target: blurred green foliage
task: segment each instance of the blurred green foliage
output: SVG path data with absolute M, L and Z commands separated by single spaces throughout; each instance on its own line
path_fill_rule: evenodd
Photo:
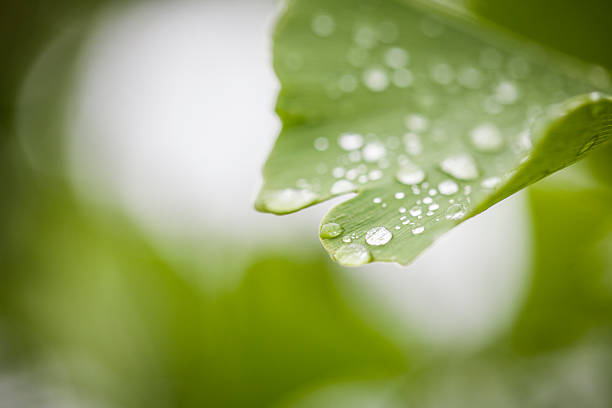
M 612 258 L 612 224 L 609 186 L 586 189 L 561 188 L 553 183 L 538 185 L 530 194 L 535 242 L 531 282 L 516 323 L 483 349 L 466 352 L 441 352 L 433 347 L 403 348 L 369 327 L 341 300 L 335 278 L 340 272 L 315 255 L 304 260 L 271 251 L 254 254 L 237 286 L 217 293 L 205 290 L 210 275 L 235 272 L 236 266 L 215 261 L 216 254 L 203 251 L 196 265 L 168 259 L 122 214 L 98 210 L 79 200 L 60 172 L 33 169 L 18 142 L 15 131 L 16 101 L 21 81 L 43 45 L 76 18 L 85 28 L 87 17 L 101 2 L 4 1 L 0 15 L 0 49 L 5 63 L 0 66 L 0 188 L 0 370 L 6 376 L 14 368 L 51 364 L 48 381 L 68 387 L 79 401 L 98 401 L 108 407 L 290 406 L 302 403 L 319 390 L 347 382 L 366 392 L 383 389 L 381 406 L 503 407 L 508 406 L 563 407 L 609 407 L 612 403 Z M 58 129 L 53 127 L 52 114 L 39 127 L 39 137 L 57 139 Z M 42 104 L 54 99 L 60 105 L 64 90 L 50 86 Z M 343 389 L 330 406 L 356 406 Z M 595 29 L 590 40 L 607 43 Z M 18 407 L 0 395 L 0 404 Z M 490 10 L 504 1 L 498 0 L 487 5 Z M 72 58 L 64 60 L 68 76 Z M 226 242 L 229 253 L 236 243 Z M 590 23 L 579 27 L 588 33 Z

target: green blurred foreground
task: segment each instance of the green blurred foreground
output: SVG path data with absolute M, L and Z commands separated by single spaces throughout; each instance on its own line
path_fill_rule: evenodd
M 612 220 L 609 157 L 603 153 L 591 163 L 604 183 L 589 182 L 587 187 L 569 182 L 566 174 L 535 186 L 530 193 L 535 248 L 530 285 L 515 323 L 480 350 L 445 352 L 416 342 L 411 346 L 395 344 L 371 328 L 341 300 L 336 284 L 345 274 L 331 267 L 319 250 L 310 259 L 281 256 L 274 252 L 253 254 L 248 269 L 239 271 L 204 252 L 195 260 L 162 256 L 137 229 L 119 214 L 95 209 L 77 200 L 62 175 L 61 158 L 42 171 L 31 167 L 16 139 L 15 102 L 23 75 L 42 44 L 70 19 L 83 19 L 96 4 L 40 1 L 27 5 L 15 0 L 1 5 L 1 47 L 4 63 L 1 68 L 0 170 L 2 175 L 0 249 L 0 407 L 40 407 L 69 405 L 53 401 L 65 397 L 77 407 L 249 407 L 272 406 L 326 407 L 612 407 Z M 243 272 L 242 281 L 234 288 L 219 292 L 206 289 L 213 276 Z M 62 97 L 62 75 L 69 78 L 69 70 L 63 70 L 36 109 L 59 109 L 45 102 Z M 39 124 L 41 140 L 57 142 L 58 133 L 52 112 Z M 511 2 L 488 2 L 483 12 L 502 10 Z M 539 38 L 553 46 L 564 45 L 563 32 L 558 39 Z M 576 18 L 576 23 L 587 33 L 588 23 Z M 526 7 L 513 7 L 510 12 L 526 13 Z M 573 7 L 589 11 L 590 2 Z M 582 175 L 586 165 L 569 171 Z M 568 3 L 568 14 L 581 14 Z M 233 242 L 226 242 L 225 250 L 231 254 Z M 539 32 L 524 31 L 538 39 Z M 595 40 L 587 48 L 597 49 Z

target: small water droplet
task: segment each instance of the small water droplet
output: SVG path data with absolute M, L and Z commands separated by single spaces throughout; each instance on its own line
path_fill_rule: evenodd
M 339 236 L 340 235 L 341 235 L 344 230 L 339 224 L 335 223 L 326 223 L 321 226 L 320 231 L 320 237 L 326 239 L 334 238 Z
M 402 165 L 396 173 L 396 177 L 399 182 L 406 185 L 413 185 L 421 183 L 425 178 L 425 172 L 419 167 L 413 163 L 409 163 Z
M 319 151 L 324 151 L 328 149 L 329 145 L 329 141 L 324 137 L 320 137 L 316 139 L 315 138 L 314 145 L 315 149 Z
M 399 192 L 395 193 L 394 197 L 399 200 L 404 199 L 405 197 L 405 193 L 403 192 Z
M 401 226 L 399 225 L 397 225 L 393 228 L 396 230 L 400 230 L 401 228 Z
M 383 175 L 383 172 L 380 170 L 376 169 L 369 171 L 368 175 L 371 180 L 374 181 L 381 179 Z
M 428 205 L 433 203 L 433 199 L 430 197 L 426 197 L 421 201 L 425 204 Z
M 519 95 L 518 90 L 516 86 L 513 82 L 507 81 L 503 81 L 498 84 L 495 90 L 495 97 L 496 101 L 502 104 L 511 104 L 517 101 Z
M 442 85 L 449 85 L 453 81 L 454 77 L 454 73 L 452 68 L 447 64 L 441 63 L 433 66 L 430 73 L 432 79 L 436 82 Z
M 438 184 L 438 189 L 441 194 L 447 196 L 452 195 L 458 192 L 459 188 L 459 187 L 456 182 L 452 181 L 454 180 L 447 179 Z
M 331 189 L 331 194 L 335 195 L 347 193 L 352 191 L 355 189 L 355 185 L 351 182 L 347 180 L 337 180 L 333 185 Z
M 446 158 L 441 162 L 440 166 L 443 172 L 459 180 L 472 180 L 478 178 L 479 173 L 473 158 L 467 154 L 460 154 L 452 156 Z
M 358 81 L 356 77 L 350 74 L 344 74 L 340 79 L 338 83 L 338 86 L 340 90 L 346 93 L 349 93 L 355 91 L 358 85 Z
M 381 92 L 385 90 L 389 85 L 389 78 L 387 74 L 383 69 L 377 68 L 373 68 L 365 71 L 363 75 L 363 81 L 367 88 L 374 92 Z
M 459 83 L 465 87 L 471 89 L 477 89 L 481 86 L 482 82 L 482 75 L 481 71 L 476 68 L 472 67 L 467 67 L 462 69 L 459 73 L 457 78 Z
M 404 207 L 400 207 L 398 210 L 398 212 L 401 214 L 403 214 L 408 210 Z
M 332 16 L 325 14 L 321 14 L 315 16 L 312 21 L 311 26 L 314 33 L 318 36 L 323 37 L 327 37 L 333 34 L 335 27 L 335 22 Z
M 342 239 L 343 242 L 346 243 L 351 243 L 352 241 L 352 240 L 351 236 L 344 236 Z
M 385 156 L 387 152 L 385 147 L 382 143 L 378 142 L 369 143 L 364 147 L 362 152 L 364 160 L 368 162 L 375 162 L 381 159 Z
M 366 264 L 371 261 L 371 255 L 368 249 L 364 245 L 358 244 L 349 244 L 342 247 L 338 249 L 334 255 L 335 259 L 341 264 L 347 266 L 358 266 Z
M 401 48 L 397 47 L 393 47 L 388 49 L 384 56 L 385 62 L 388 66 L 394 69 L 400 69 L 405 67 L 408 63 L 409 59 L 409 55 L 407 51 Z
M 495 152 L 499 151 L 503 144 L 503 139 L 500 131 L 493 123 L 483 123 L 473 129 L 470 133 L 470 138 L 472 143 L 476 149 L 482 152 Z
M 437 195 L 438 191 L 436 189 L 432 188 L 433 189 L 429 189 L 428 194 L 429 196 L 433 196 L 432 197 Z
M 428 129 L 429 125 L 429 121 L 424 116 L 417 114 L 412 114 L 407 116 L 405 122 L 406 127 L 414 132 L 420 133 Z
M 378 204 L 382 203 L 382 198 L 378 197 L 377 197 L 373 199 L 373 203 Z
M 376 31 L 372 27 L 368 26 L 361 26 L 355 31 L 354 36 L 354 42 L 359 46 L 363 48 L 369 49 L 373 48 L 377 45 L 378 41 L 378 35 Z
M 428 208 L 429 210 L 430 211 L 432 212 L 438 210 L 440 208 L 438 204 L 436 203 L 431 204 Z
M 334 178 L 340 178 L 344 177 L 345 173 L 345 169 L 341 167 L 336 167 L 332 170 L 332 174 Z
M 492 189 L 496 188 L 501 182 L 501 179 L 498 177 L 491 177 L 484 179 L 481 184 L 482 187 L 488 189 Z
M 363 144 L 363 137 L 361 134 L 353 133 L 344 133 L 339 136 L 338 142 L 341 148 L 347 151 L 355 150 L 361 148 Z
M 425 230 L 426 229 L 422 226 L 414 228 L 411 231 L 413 235 L 418 235 L 422 234 Z
M 379 227 L 375 227 L 371 229 L 366 233 L 366 237 L 365 239 L 368 244 L 374 246 L 381 246 L 387 244 L 392 238 L 392 233 L 384 227 L 380 226 Z
M 404 136 L 404 144 L 406 152 L 410 155 L 414 156 L 421 155 L 423 148 L 420 139 L 418 135 L 414 133 L 406 133 Z
M 416 217 L 422 214 L 422 210 L 421 207 L 417 206 L 413 206 L 410 210 L 409 212 L 411 216 Z
M 401 68 L 394 71 L 392 75 L 392 81 L 395 86 L 399 88 L 406 88 L 412 85 L 414 81 L 414 77 L 411 71 L 404 68 Z
M 316 200 L 317 196 L 313 191 L 306 189 L 296 189 L 289 188 L 272 192 L 266 195 L 264 202 L 266 209 L 273 212 L 282 213 L 295 211 L 312 203 Z
M 452 205 L 447 209 L 446 214 L 446 219 L 453 220 L 457 220 L 461 219 L 465 216 L 466 212 L 466 209 L 464 205 L 458 203 Z

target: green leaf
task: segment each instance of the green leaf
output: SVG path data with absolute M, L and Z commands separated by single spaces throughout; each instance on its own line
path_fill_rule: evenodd
M 588 66 L 497 31 L 469 16 L 398 1 L 366 0 L 292 0 L 279 23 L 275 37 L 275 68 L 283 86 L 276 108 L 284 126 L 264 169 L 264 185 L 255 204 L 259 211 L 286 214 L 352 191 L 358 195 L 332 209 L 322 222 L 323 247 L 340 263 L 353 266 L 373 261 L 389 261 L 407 264 L 444 232 L 532 183 L 579 160 L 591 150 L 608 141 L 612 132 L 612 99 L 601 92 L 610 92 L 609 74 L 603 68 Z

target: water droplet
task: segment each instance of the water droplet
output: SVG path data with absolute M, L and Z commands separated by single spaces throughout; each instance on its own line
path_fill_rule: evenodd
M 459 83 L 465 87 L 471 89 L 477 89 L 481 86 L 482 82 L 482 75 L 481 71 L 476 68 L 472 67 L 467 67 L 462 69 L 459 73 L 457 78 Z
M 401 228 L 401 226 L 399 225 L 397 225 L 393 228 L 396 230 L 400 230 Z
M 326 239 L 334 238 L 339 236 L 340 235 L 341 235 L 344 230 L 339 224 L 335 223 L 326 223 L 321 226 L 320 231 L 320 237 Z
M 365 161 L 370 162 L 375 162 L 381 159 L 385 156 L 387 152 L 385 147 L 382 143 L 378 142 L 373 142 L 367 144 L 363 149 L 363 157 Z
M 396 173 L 396 177 L 399 182 L 406 185 L 413 185 L 421 183 L 425 178 L 425 172 L 419 167 L 413 163 L 409 163 L 402 165 Z
M 341 148 L 348 151 L 359 149 L 363 144 L 363 136 L 359 134 L 355 133 L 345 133 L 339 136 L 338 142 Z
M 406 69 L 402 68 L 394 71 L 392 75 L 392 80 L 393 84 L 399 88 L 406 88 L 412 85 L 414 81 L 414 77 L 411 71 Z
M 481 184 L 482 187 L 488 189 L 492 189 L 496 188 L 501 182 L 501 179 L 498 177 L 491 177 L 484 179 Z
M 416 217 L 422 214 L 422 210 L 421 207 L 417 206 L 415 206 L 411 208 L 409 212 L 411 216 Z
M 327 37 L 333 34 L 335 27 L 335 23 L 334 19 L 329 15 L 325 14 L 321 14 L 314 17 L 311 24 L 311 28 L 316 35 L 322 37 Z
M 416 156 L 421 154 L 423 149 L 420 139 L 418 135 L 414 133 L 406 133 L 404 136 L 404 143 L 406 152 L 412 156 Z
M 453 81 L 454 77 L 454 73 L 452 68 L 447 64 L 441 63 L 433 66 L 430 73 L 432 79 L 436 82 L 442 85 L 449 85 Z
M 401 48 L 397 47 L 389 48 L 385 54 L 385 63 L 390 67 L 394 69 L 400 69 L 405 67 L 408 63 L 409 59 L 409 55 L 407 51 Z
M 417 114 L 413 114 L 406 117 L 405 123 L 406 127 L 414 132 L 420 133 L 421 132 L 426 131 L 429 125 L 429 121 L 424 116 Z
M 362 26 L 357 29 L 354 34 L 354 42 L 359 46 L 363 48 L 369 49 L 373 48 L 377 45 L 378 39 L 378 35 L 376 31 L 372 27 L 366 26 Z
M 428 205 L 433 203 L 433 199 L 430 197 L 425 197 L 422 201 L 423 203 Z
M 460 204 L 453 204 L 447 209 L 446 214 L 446 219 L 453 220 L 458 220 L 463 218 L 466 214 L 466 209 L 464 205 Z
M 503 139 L 500 131 L 493 123 L 484 123 L 474 128 L 470 133 L 471 142 L 478 151 L 485 152 L 495 152 L 499 151 L 503 144 Z
M 389 83 L 389 79 L 387 73 L 383 69 L 377 68 L 373 68 L 365 71 L 363 75 L 363 81 L 367 88 L 374 92 L 381 92 L 388 88 Z
M 438 189 L 441 194 L 447 196 L 452 195 L 458 192 L 459 188 L 459 186 L 453 180 L 447 179 L 438 184 Z
M 342 247 L 338 249 L 334 255 L 335 259 L 341 264 L 347 266 L 358 266 L 366 264 L 371 261 L 371 255 L 368 249 L 364 245 L 358 244 L 349 244 Z
M 352 191 L 355 189 L 355 185 L 351 182 L 347 180 L 337 180 L 333 185 L 331 189 L 331 194 L 335 195 L 347 193 Z
M 368 174 L 370 180 L 375 181 L 381 179 L 383 175 L 383 172 L 380 170 L 374 169 L 376 170 L 371 170 Z
M 412 231 L 411 231 L 413 235 L 418 235 L 422 234 L 425 230 L 426 229 L 422 226 L 414 228 Z
M 332 170 L 332 174 L 334 178 L 340 178 L 344 177 L 345 173 L 345 169 L 341 167 L 336 167 Z
M 405 207 L 400 207 L 398 210 L 399 213 L 402 214 L 406 213 L 406 211 L 407 211 Z
M 387 244 L 392 238 L 392 233 L 384 227 L 380 226 L 379 227 L 375 227 L 369 230 L 366 234 L 366 241 L 369 245 L 376 246 L 381 246 Z
M 436 189 L 432 188 L 431 190 L 430 188 L 428 192 L 429 196 L 433 196 L 437 195 L 438 191 Z
M 399 200 L 404 199 L 405 197 L 405 193 L 403 192 L 399 192 L 395 193 L 394 197 Z
M 316 139 L 315 138 L 314 145 L 315 149 L 319 151 L 324 151 L 328 149 L 329 145 L 329 141 L 324 137 L 320 137 Z
M 282 213 L 295 211 L 312 203 L 316 200 L 317 196 L 313 191 L 306 189 L 296 189 L 289 188 L 272 192 L 267 195 L 264 202 L 266 209 L 273 212 Z
M 342 239 L 343 242 L 346 243 L 350 243 L 352 242 L 352 238 L 349 236 L 344 236 Z
M 377 197 L 373 199 L 373 203 L 378 204 L 380 204 L 382 202 L 382 198 L 378 197 Z
M 350 74 L 344 74 L 340 79 L 338 85 L 340 90 L 346 93 L 349 93 L 355 91 L 358 85 L 358 81 L 356 77 Z
M 441 162 L 440 166 L 443 172 L 459 180 L 472 180 L 478 178 L 479 173 L 473 158 L 467 154 L 460 154 L 448 157 Z
M 496 101 L 502 104 L 511 104 L 515 102 L 518 98 L 519 94 L 518 95 L 518 90 L 515 84 L 509 81 L 503 81 L 498 84 L 495 90 L 495 97 Z
M 434 212 L 432 211 L 437 211 L 440 207 L 437 203 L 434 203 L 432 204 L 428 207 L 429 211 Z

